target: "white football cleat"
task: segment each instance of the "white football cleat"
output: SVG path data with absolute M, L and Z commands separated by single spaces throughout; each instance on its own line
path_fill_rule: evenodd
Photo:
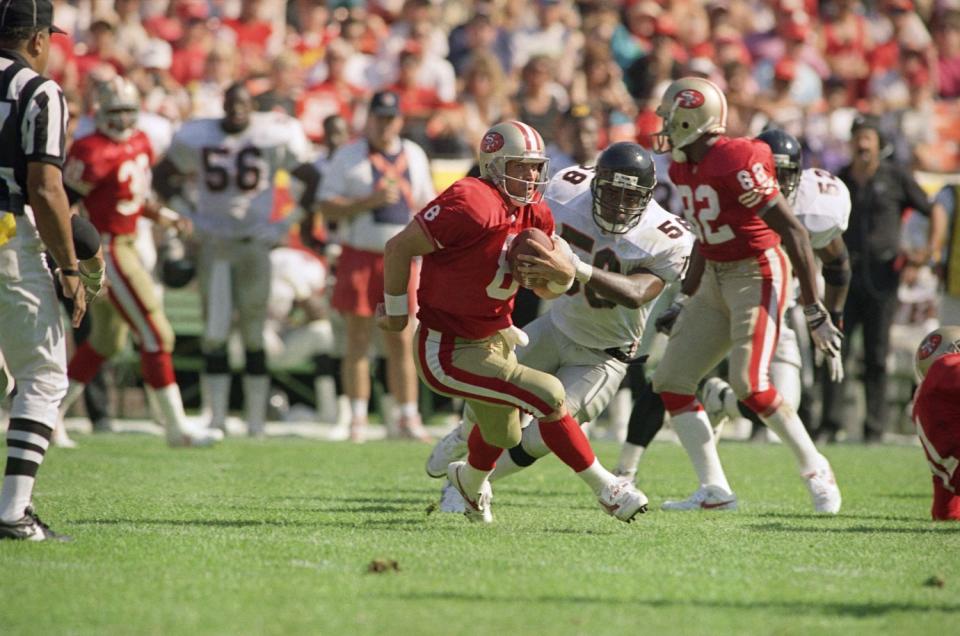
M 842 501 L 840 491 L 829 463 L 824 458 L 824 466 L 816 471 L 802 475 L 811 496 L 815 511 L 819 513 L 836 514 L 840 511 Z
M 636 483 L 637 468 L 630 469 L 624 468 L 618 466 L 614 473 L 615 476 L 632 484 Z
M 427 474 L 433 478 L 441 478 L 447 475 L 447 468 L 451 463 L 463 458 L 467 452 L 467 441 L 462 437 L 461 430 L 462 426 L 459 424 L 436 443 L 427 460 L 425 468 Z
M 491 508 L 492 490 L 489 481 L 485 480 L 481 486 L 479 492 L 468 495 L 464 490 L 460 478 L 460 470 L 466 465 L 466 461 L 458 461 L 450 464 L 447 470 L 448 479 L 464 500 L 465 506 L 464 514 L 471 522 L 491 523 L 493 519 Z
M 201 428 L 197 427 L 183 430 L 177 433 L 168 433 L 167 438 L 168 446 L 173 447 L 209 447 L 215 445 L 224 439 L 224 434 L 222 430 L 215 428 Z
M 439 512 L 462 514 L 466 513 L 466 503 L 455 486 L 449 480 L 445 480 L 444 485 L 441 490 L 441 498 L 439 508 Z
M 660 510 L 669 511 L 712 510 L 737 510 L 738 502 L 736 494 L 714 485 L 707 485 L 700 488 L 687 499 L 678 501 L 665 501 L 662 505 Z
M 619 520 L 629 523 L 638 514 L 647 512 L 648 499 L 644 493 L 634 487 L 632 483 L 624 479 L 618 479 L 603 488 L 598 496 L 598 502 L 605 512 Z

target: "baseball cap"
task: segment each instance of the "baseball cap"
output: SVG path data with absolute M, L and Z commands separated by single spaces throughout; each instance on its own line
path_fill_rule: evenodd
M 399 115 L 399 99 L 396 93 L 387 90 L 375 93 L 371 99 L 369 109 L 370 113 L 377 116 L 392 117 Z
M 49 28 L 51 33 L 58 33 L 65 34 L 65 31 L 53 25 L 53 8 L 51 0 L 0 0 L 0 29 L 23 27 L 33 27 L 38 29 Z

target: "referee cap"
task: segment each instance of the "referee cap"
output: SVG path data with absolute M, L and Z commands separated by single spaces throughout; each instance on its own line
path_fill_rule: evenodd
M 52 33 L 67 33 L 53 24 L 53 8 L 51 0 L 0 0 L 0 32 L 6 28 L 33 27 L 38 29 L 49 28 Z

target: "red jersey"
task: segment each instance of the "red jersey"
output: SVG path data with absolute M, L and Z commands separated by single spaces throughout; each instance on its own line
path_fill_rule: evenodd
M 717 261 L 735 261 L 755 256 L 780 243 L 780 236 L 766 224 L 759 215 L 778 194 L 773 158 L 769 146 L 761 141 L 744 138 L 719 137 L 700 163 L 671 162 L 669 173 L 681 196 L 685 217 L 691 224 L 700 242 L 700 249 L 706 259 Z
M 913 414 L 918 433 L 932 471 L 955 493 L 960 494 L 960 425 L 960 352 L 942 356 L 931 365 L 915 396 Z
M 555 222 L 546 203 L 529 204 L 518 208 L 510 208 L 497 188 L 485 180 L 468 177 L 454 183 L 416 215 L 415 219 L 434 244 L 437 250 L 423 257 L 418 294 L 419 311 L 417 316 L 425 327 L 469 339 L 483 339 L 511 325 L 510 316 L 519 284 L 513 279 L 506 261 L 506 253 L 512 239 L 525 228 L 536 227 L 552 236 Z
M 153 162 L 153 150 L 146 134 L 137 129 L 127 141 L 117 142 L 98 131 L 75 142 L 69 151 L 64 169 L 64 182 L 66 186 L 80 195 L 92 223 L 100 233 L 119 235 L 135 233 L 137 221 L 151 188 L 151 166 Z

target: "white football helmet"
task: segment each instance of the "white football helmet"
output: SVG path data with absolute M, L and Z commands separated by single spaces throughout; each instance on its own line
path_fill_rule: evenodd
M 95 120 L 97 129 L 102 133 L 117 141 L 123 141 L 129 138 L 134 132 L 140 107 L 139 92 L 132 82 L 121 76 L 116 76 L 98 84 L 96 91 L 96 109 Z
M 533 127 L 518 121 L 505 121 L 495 125 L 487 131 L 481 141 L 479 151 L 479 166 L 481 177 L 490 181 L 504 194 L 520 204 L 539 202 L 548 183 L 549 161 L 545 154 L 545 145 L 541 136 Z M 530 181 L 506 175 L 507 162 L 540 163 L 538 180 Z M 524 194 L 520 195 L 512 194 L 506 186 L 511 182 L 523 184 Z
M 929 369 L 935 361 L 944 355 L 952 353 L 960 353 L 960 326 L 942 326 L 927 335 L 918 347 L 914 360 L 917 378 L 922 381 Z
M 726 128 L 727 106 L 725 96 L 719 87 L 709 80 L 697 77 L 684 77 L 670 83 L 655 113 L 663 119 L 663 129 L 654 136 L 653 145 L 655 152 L 662 153 L 671 151 L 675 161 L 682 162 L 687 159 L 681 149 L 708 133 L 724 133 Z

